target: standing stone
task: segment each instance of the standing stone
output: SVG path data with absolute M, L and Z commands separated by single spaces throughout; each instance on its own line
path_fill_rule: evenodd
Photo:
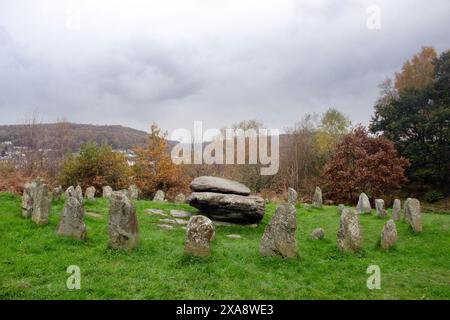
M 321 228 L 316 228 L 318 229 L 314 229 L 311 234 L 310 237 L 312 240 L 320 240 L 324 238 L 325 234 L 324 230 Z
M 84 203 L 83 193 L 82 188 L 78 185 L 75 189 L 75 196 L 77 197 L 78 201 L 81 201 L 79 202 Z
M 112 195 L 113 191 L 111 187 L 109 186 L 104 186 L 102 192 L 103 199 L 104 198 L 110 199 Z
M 154 202 L 164 202 L 165 197 L 165 193 L 161 190 L 158 190 L 155 195 L 153 199 Z
M 29 218 L 32 216 L 33 208 L 33 201 L 34 195 L 36 192 L 36 184 L 35 182 L 25 183 L 22 199 L 22 206 L 21 204 L 22 212 L 22 216 L 25 218 Z
M 383 199 L 376 199 L 375 202 L 376 209 L 377 215 L 380 218 L 385 218 L 387 216 L 387 212 L 384 207 L 385 205 L 385 203 Z
M 82 240 L 86 240 L 87 234 L 86 227 L 83 221 L 84 211 L 83 204 L 79 202 L 76 196 L 72 195 L 65 202 L 63 212 L 62 211 L 60 222 L 57 229 L 57 235 L 71 237 Z
M 179 194 L 175 197 L 174 202 L 177 204 L 182 204 L 186 202 L 186 198 L 184 194 L 181 193 Z
M 128 189 L 128 196 L 130 200 L 138 200 L 139 196 L 139 190 L 136 185 L 131 185 Z
M 198 215 L 190 218 L 187 226 L 186 237 L 185 242 L 184 253 L 188 255 L 192 255 L 201 257 L 205 257 L 210 255 L 210 242 L 213 238 L 215 234 L 214 225 L 212 221 L 208 218 L 202 215 Z
M 343 204 L 339 204 L 337 208 L 337 212 L 339 216 L 342 215 L 343 210 L 345 209 L 345 205 Z
M 63 192 L 62 186 L 60 186 L 53 188 L 53 189 L 52 193 L 53 197 L 54 200 L 58 200 L 60 199 Z
M 52 195 L 50 194 L 48 186 L 44 184 L 38 179 L 36 182 L 36 187 L 35 191 L 33 195 L 33 207 L 31 219 L 38 225 L 44 225 L 48 224 L 48 219 L 50 210 Z
M 369 199 L 365 193 L 361 193 L 359 197 L 359 200 L 356 209 L 356 211 L 358 214 L 371 213 L 371 205 Z
M 313 207 L 318 208 L 322 208 L 323 203 L 322 196 L 322 192 L 320 188 L 318 187 L 316 187 L 313 199 Z
M 292 188 L 288 188 L 288 203 L 295 206 L 295 203 L 296 205 L 298 195 L 296 191 Z
M 398 221 L 400 220 L 401 208 L 401 201 L 399 199 L 395 199 L 393 205 L 392 214 L 392 218 L 394 221 Z
M 344 209 L 340 219 L 340 226 L 337 235 L 337 243 L 338 249 L 342 252 L 347 251 L 351 252 L 355 252 L 360 250 L 362 246 L 362 236 L 360 228 L 358 216 L 354 210 L 350 209 Z
M 295 233 L 297 228 L 296 215 L 296 210 L 294 206 L 288 203 L 288 204 L 279 205 L 275 213 L 266 227 L 260 243 L 259 251 L 262 256 L 280 256 L 284 258 L 291 258 L 297 256 L 297 246 L 295 237 Z
M 394 220 L 390 219 L 392 220 L 389 220 L 385 223 L 381 233 L 381 239 L 380 244 L 382 248 L 382 249 L 387 250 L 397 241 L 397 231 L 396 226 Z
M 124 250 L 130 250 L 137 246 L 138 242 L 138 226 L 135 208 L 134 207 L 131 202 L 126 196 L 119 192 L 114 192 L 110 198 L 109 221 L 109 241 L 108 246 L 113 249 Z
M 69 186 L 66 190 L 64 194 L 65 199 L 71 198 L 69 197 L 74 194 L 75 190 L 76 189 L 72 186 Z
M 91 201 L 95 200 L 95 197 L 96 191 L 95 187 L 92 186 L 87 188 L 85 194 L 87 199 Z
M 418 233 L 422 231 L 422 224 L 421 209 L 419 200 L 413 198 L 409 198 L 405 201 L 404 208 L 404 217 L 406 222 L 408 222 L 414 231 L 414 232 Z

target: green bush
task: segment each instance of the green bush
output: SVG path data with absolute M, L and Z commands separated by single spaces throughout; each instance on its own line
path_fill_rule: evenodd
M 433 203 L 438 201 L 444 199 L 444 197 L 443 193 L 437 190 L 430 190 L 426 192 L 424 196 L 426 201 L 430 203 Z

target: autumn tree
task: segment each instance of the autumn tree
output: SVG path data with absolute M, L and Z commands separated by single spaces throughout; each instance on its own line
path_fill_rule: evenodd
M 118 190 L 128 188 L 131 182 L 132 172 L 125 156 L 112 150 L 111 146 L 105 144 L 100 146 L 94 143 L 88 143 L 81 146 L 79 155 L 70 155 L 61 162 L 61 171 L 59 177 L 59 181 L 63 187 L 80 185 L 84 190 L 90 186 L 94 186 L 99 193 L 103 186 L 111 186 L 114 190 Z
M 407 175 L 414 188 L 419 191 L 436 188 L 444 191 L 449 189 L 450 181 L 450 164 L 448 160 L 450 155 L 450 53 L 448 51 L 441 54 L 439 58 L 433 61 L 434 72 L 430 84 L 420 90 L 410 89 L 398 92 L 394 95 L 388 91 L 383 92 L 375 107 L 375 112 L 369 129 L 374 133 L 382 134 L 388 139 L 394 142 L 396 148 L 401 156 L 408 158 L 412 162 L 407 171 Z M 388 97 L 385 92 L 389 93 Z
M 317 152 L 319 157 L 326 160 L 334 148 L 337 143 L 341 140 L 343 136 L 349 132 L 351 121 L 346 117 L 342 113 L 336 109 L 330 107 L 322 116 L 315 135 L 315 140 L 314 147 Z
M 163 133 L 157 125 L 153 124 L 151 126 L 146 147 L 142 148 L 138 148 L 134 149 L 136 156 L 133 168 L 136 186 L 141 190 L 143 197 L 151 198 L 157 190 L 161 189 L 166 192 L 177 190 L 183 190 L 187 188 L 187 181 L 183 174 L 181 166 L 173 163 L 168 149 L 166 137 L 168 133 Z
M 329 160 L 326 165 L 325 180 L 325 189 L 329 197 L 334 200 L 353 203 L 361 192 L 365 192 L 371 199 L 385 195 L 390 195 L 395 191 L 399 189 L 406 180 L 404 171 L 409 162 L 405 159 L 398 156 L 396 151 L 392 142 L 383 137 L 371 137 L 363 126 L 357 126 L 352 132 L 345 136 L 341 142 L 337 144 L 335 151 Z
M 408 89 L 421 90 L 425 88 L 433 82 L 434 74 L 434 67 L 433 63 L 437 56 L 436 51 L 431 47 L 423 47 L 421 52 L 414 55 L 412 59 L 407 61 L 403 66 L 401 72 L 395 74 L 395 89 L 400 93 Z

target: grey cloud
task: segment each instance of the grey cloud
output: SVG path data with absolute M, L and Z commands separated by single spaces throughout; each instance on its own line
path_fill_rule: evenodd
M 35 2 L 19 1 L 0 6 L 0 108 L 3 114 L 0 123 L 15 123 L 33 110 L 39 110 L 45 120 L 50 121 L 63 116 L 78 122 L 124 124 L 144 130 L 153 120 L 169 131 L 179 127 L 191 128 L 194 120 L 204 120 L 207 127 L 220 127 L 245 119 L 257 119 L 274 128 L 282 128 L 291 125 L 305 113 L 321 112 L 332 106 L 337 107 L 355 122 L 368 123 L 378 91 L 377 85 L 400 68 L 403 62 L 424 45 L 433 45 L 440 51 L 450 48 L 448 11 L 450 4 L 447 0 L 419 1 L 304 1 L 268 2 L 273 8 L 246 7 L 240 2 L 209 2 L 211 13 L 197 13 L 202 8 L 200 2 L 182 2 L 186 7 L 172 17 L 170 9 L 160 14 L 152 14 L 153 7 L 146 12 L 130 14 L 130 20 L 109 23 L 107 10 L 84 8 L 83 30 L 69 30 L 64 27 L 64 5 L 56 1 L 44 1 L 46 10 L 57 14 L 42 17 L 43 9 Z M 375 32 L 366 28 L 366 8 L 374 2 L 381 7 L 382 29 Z M 26 4 L 29 8 L 27 17 L 21 17 L 20 12 Z

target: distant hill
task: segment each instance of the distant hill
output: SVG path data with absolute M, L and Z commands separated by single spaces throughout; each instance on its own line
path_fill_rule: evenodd
M 144 146 L 147 140 L 147 133 L 143 131 L 117 125 L 96 125 L 68 123 L 64 129 L 71 141 L 72 147 L 76 151 L 81 144 L 93 141 L 99 144 L 106 143 L 110 145 L 115 149 L 131 149 L 136 146 Z M 17 146 L 22 146 L 24 132 L 26 132 L 26 125 L 0 125 L 0 143 L 6 141 L 10 141 Z M 42 148 L 54 148 L 57 135 L 61 134 L 60 124 L 38 124 L 36 127 L 42 140 L 40 144 Z

